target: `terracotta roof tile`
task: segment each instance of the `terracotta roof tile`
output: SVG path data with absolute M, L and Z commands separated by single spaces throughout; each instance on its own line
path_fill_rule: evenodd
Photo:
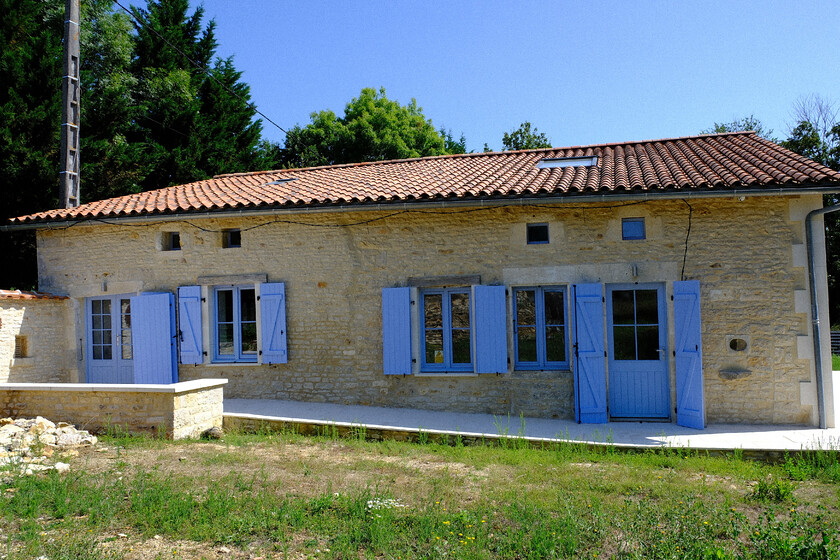
M 65 296 L 60 296 L 51 294 L 44 292 L 13 290 L 4 290 L 0 289 L 0 299 L 32 300 L 35 299 L 49 299 L 62 300 L 69 299 Z
M 821 187 L 840 190 L 840 173 L 793 153 L 750 132 L 587 146 L 459 155 L 222 175 L 207 180 L 85 204 L 73 209 L 53 210 L 11 219 L 12 224 L 114 217 L 199 212 L 229 209 L 365 204 L 443 199 L 507 198 L 529 196 L 570 196 L 593 193 L 674 192 L 723 191 L 729 189 L 769 189 L 805 187 Z M 537 164 L 541 159 L 598 156 L 597 166 L 538 169 Z

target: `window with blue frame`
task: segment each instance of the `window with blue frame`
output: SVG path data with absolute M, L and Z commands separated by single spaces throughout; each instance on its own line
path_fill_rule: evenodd
M 429 289 L 421 292 L 421 316 L 423 321 L 422 354 L 422 371 L 472 371 L 471 326 L 470 288 L 448 288 L 446 289 Z
M 622 218 L 622 240 L 646 240 L 645 218 L 641 217 L 634 217 L 632 218 Z
M 566 292 L 563 287 L 523 287 L 513 289 L 514 298 L 515 362 L 516 369 L 528 370 L 547 369 L 566 369 L 570 366 L 567 349 L 566 308 L 565 304 Z
M 231 362 L 256 362 L 258 357 L 256 306 L 256 292 L 254 286 L 214 287 L 214 311 L 213 315 L 214 355 L 214 361 Z

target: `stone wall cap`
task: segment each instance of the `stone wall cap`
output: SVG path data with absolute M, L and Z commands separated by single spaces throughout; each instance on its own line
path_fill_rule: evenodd
M 49 391 L 66 392 L 70 391 L 81 392 L 123 392 L 146 393 L 184 393 L 204 389 L 221 387 L 228 383 L 228 379 L 201 379 L 170 384 L 113 384 L 91 383 L 0 383 L 0 391 Z

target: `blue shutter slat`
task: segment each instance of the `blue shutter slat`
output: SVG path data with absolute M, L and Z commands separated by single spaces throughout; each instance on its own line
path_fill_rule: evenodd
M 504 286 L 492 286 L 478 285 L 473 287 L 474 301 L 475 357 L 475 373 L 506 373 L 508 369 L 507 358 L 506 303 Z
M 288 362 L 285 302 L 285 283 L 262 283 L 260 287 L 262 352 L 262 362 L 267 364 Z
M 686 427 L 701 429 L 705 428 L 702 355 L 700 304 L 700 288 L 699 281 L 674 281 L 674 313 L 676 346 L 675 357 L 677 403 L 677 424 Z
M 574 286 L 576 354 L 574 380 L 575 386 L 575 418 L 579 423 L 602 423 L 607 422 L 606 370 L 604 348 L 604 308 L 601 284 L 582 284 Z
M 174 297 L 172 293 L 146 293 L 131 298 L 131 319 L 134 372 L 134 383 L 145 383 L 168 384 L 177 381 L 177 364 L 175 350 L 175 330 Z
M 180 358 L 181 364 L 203 364 L 203 343 L 201 313 L 202 308 L 201 301 L 201 286 L 183 286 L 178 288 L 178 307 Z
M 383 358 L 383 370 L 386 375 L 408 375 L 412 373 L 411 346 L 410 288 L 405 287 L 397 288 L 383 288 L 382 293 Z

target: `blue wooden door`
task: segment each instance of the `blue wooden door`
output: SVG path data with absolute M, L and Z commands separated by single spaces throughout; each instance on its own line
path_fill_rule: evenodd
M 582 423 L 607 423 L 607 399 L 604 348 L 604 313 L 603 292 L 601 284 L 581 284 L 573 286 L 575 310 L 575 365 L 574 374 L 575 396 L 575 419 Z
M 86 383 L 134 383 L 134 371 L 132 329 L 131 294 L 87 298 L 85 302 L 86 344 Z
M 676 347 L 675 354 L 677 409 L 677 424 L 692 428 L 703 429 L 705 424 L 700 307 L 700 286 L 697 280 L 674 282 L 674 314 Z
M 670 398 L 666 344 L 666 318 L 663 286 L 656 284 L 634 284 L 630 285 L 611 285 L 607 287 L 607 328 L 610 414 L 611 418 L 670 418 Z
M 133 316 L 134 358 L 134 383 L 147 384 L 167 384 L 177 382 L 178 378 L 176 351 L 176 343 L 174 295 L 170 293 L 144 293 L 130 299 Z

